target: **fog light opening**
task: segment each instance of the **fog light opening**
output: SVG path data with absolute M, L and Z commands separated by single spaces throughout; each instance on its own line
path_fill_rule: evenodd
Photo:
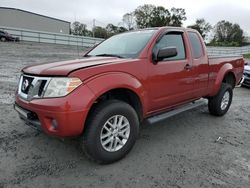
M 58 128 L 58 124 L 56 120 L 54 119 L 52 119 L 51 124 L 53 130 L 56 130 Z

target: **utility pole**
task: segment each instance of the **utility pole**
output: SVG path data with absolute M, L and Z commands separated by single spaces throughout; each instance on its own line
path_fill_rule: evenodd
M 93 25 L 92 29 L 93 37 L 95 37 L 94 28 L 95 30 L 95 24 L 96 20 L 94 18 L 93 20 Z

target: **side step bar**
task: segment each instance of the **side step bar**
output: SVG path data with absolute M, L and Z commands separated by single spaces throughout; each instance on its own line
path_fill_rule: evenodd
M 199 99 L 199 100 L 192 102 L 182 106 L 183 107 L 178 107 L 175 109 L 169 111 L 165 113 L 160 114 L 149 118 L 146 120 L 151 124 L 156 123 L 156 122 L 164 120 L 168 118 L 176 115 L 189 110 L 199 107 L 206 104 L 206 100 L 204 99 Z

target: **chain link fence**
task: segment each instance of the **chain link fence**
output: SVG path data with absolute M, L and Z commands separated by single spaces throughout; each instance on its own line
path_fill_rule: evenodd
M 246 46 L 244 47 L 207 47 L 208 54 L 211 56 L 215 56 L 232 55 L 239 55 L 250 54 L 250 46 Z
M 71 45 L 83 47 L 91 47 L 103 41 L 104 39 L 99 38 L 87 37 L 81 36 L 69 35 L 54 33 L 44 32 L 17 28 L 3 27 L 0 26 L 0 30 L 6 31 L 7 32 L 16 37 L 20 37 L 18 38 L 22 41 L 33 42 L 45 43 L 54 44 Z

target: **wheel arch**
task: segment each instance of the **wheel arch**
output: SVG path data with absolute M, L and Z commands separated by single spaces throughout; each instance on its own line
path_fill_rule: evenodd
M 227 63 L 223 65 L 218 72 L 217 75 L 212 91 L 210 95 L 211 96 L 213 96 L 217 94 L 221 87 L 222 82 L 223 83 L 227 83 L 229 84 L 234 88 L 236 84 L 236 76 L 233 70 L 233 68 L 232 64 L 228 63 Z
M 139 80 L 132 76 L 124 73 L 115 73 L 111 74 L 108 74 L 100 76 L 90 80 L 90 81 L 86 83 L 87 87 L 94 93 L 95 97 L 89 102 L 88 106 L 89 110 L 86 118 L 88 118 L 92 111 L 96 106 L 98 104 L 102 101 L 104 100 L 115 99 L 123 101 L 129 104 L 134 108 L 138 115 L 140 121 L 142 121 L 144 117 L 145 113 L 146 104 L 145 103 L 145 97 L 146 95 L 145 90 Z
M 231 85 L 233 89 L 236 85 L 236 78 L 235 74 L 231 71 L 228 71 L 224 76 L 223 81 L 222 79 L 222 83 L 227 83 Z
M 118 100 L 125 102 L 132 106 L 135 110 L 138 116 L 140 121 L 144 120 L 143 119 L 143 108 L 142 103 L 139 97 L 135 92 L 130 89 L 126 88 L 115 88 L 110 90 L 109 90 L 97 97 L 95 101 L 92 105 L 89 113 L 91 113 L 92 109 L 101 102 L 103 101 L 115 99 Z

